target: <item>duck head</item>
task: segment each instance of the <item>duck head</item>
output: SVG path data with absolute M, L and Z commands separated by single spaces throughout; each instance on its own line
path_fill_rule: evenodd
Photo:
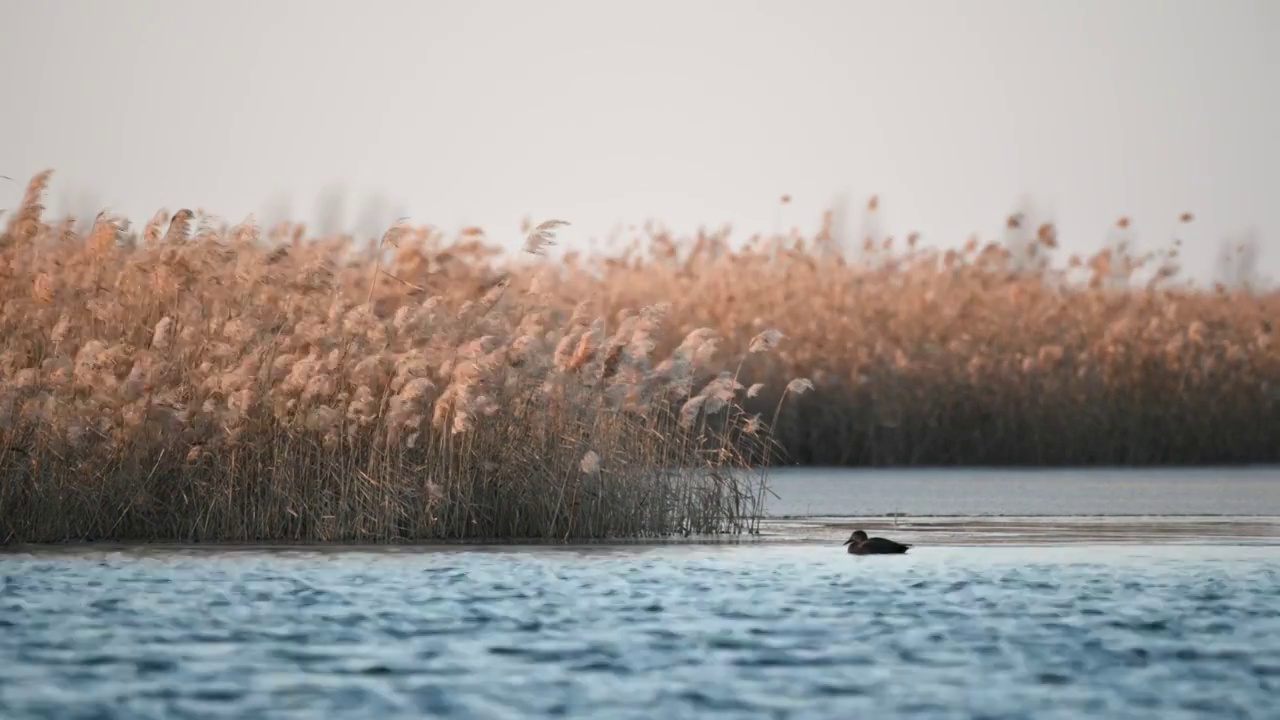
M 856 530 L 851 534 L 850 538 L 841 545 L 858 544 L 867 540 L 868 536 L 863 530 Z

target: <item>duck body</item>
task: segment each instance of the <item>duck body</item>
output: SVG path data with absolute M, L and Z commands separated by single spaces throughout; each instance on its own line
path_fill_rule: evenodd
M 844 544 L 848 546 L 847 553 L 852 554 L 862 555 L 875 554 L 905 554 L 912 545 L 900 543 L 881 537 L 868 537 L 864 531 L 856 530 Z

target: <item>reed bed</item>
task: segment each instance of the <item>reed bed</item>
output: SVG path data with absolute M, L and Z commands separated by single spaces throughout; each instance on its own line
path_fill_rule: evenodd
M 1180 238 L 1163 249 L 1142 253 L 1132 250 L 1134 231 L 1128 218 L 1119 218 L 1105 247 L 1090 256 L 1054 259 L 1059 241 L 1052 224 L 1029 226 L 1019 214 L 1008 218 L 1006 237 L 984 244 L 974 238 L 956 249 L 920 249 L 917 238 L 867 237 L 852 252 L 835 240 L 828 217 L 814 237 L 753 237 L 735 248 L 726 231 L 704 232 L 684 241 L 654 226 L 599 255 L 570 257 L 557 268 L 562 297 L 600 297 L 608 310 L 658 296 L 678 299 L 669 317 L 674 336 L 694 325 L 711 327 L 727 339 L 724 348 L 732 358 L 761 327 L 786 327 L 789 338 L 779 352 L 750 360 L 741 377 L 765 388 L 745 405 L 749 411 L 764 411 L 778 399 L 780 377 L 810 377 L 816 391 L 786 404 L 774 430 L 782 463 L 828 466 L 1128 466 L 1274 463 L 1280 460 L 1280 353 L 1272 342 L 1272 324 L 1280 315 L 1280 292 L 1243 283 L 1200 286 L 1180 277 Z M 1246 266 L 1256 260 L 1248 247 L 1232 257 Z
M 82 237 L 71 222 L 45 223 L 41 199 L 50 174 L 35 176 L 0 241 L 0 540 L 7 542 L 86 540 L 381 542 L 430 539 L 632 538 L 755 532 L 760 515 L 770 454 L 769 419 L 742 409 L 748 389 L 718 365 L 717 332 L 701 327 L 656 356 L 671 306 L 650 302 L 624 312 L 601 314 L 590 300 L 561 305 L 550 294 L 495 268 L 492 250 L 470 233 L 448 240 L 423 228 L 399 224 L 364 248 L 345 238 L 305 239 L 300 228 L 279 227 L 263 236 L 251 222 L 231 227 L 185 209 L 157 215 L 137 233 L 121 218 L 102 213 Z M 553 241 L 558 221 L 530 228 L 525 247 L 534 256 Z M 747 354 L 773 352 L 782 333 L 765 328 Z
M 1243 286 L 1200 288 L 1179 279 L 1179 244 L 1140 255 L 1113 241 L 1092 256 L 1055 261 L 1057 230 L 1012 216 L 1001 240 L 942 251 L 871 235 L 856 248 L 843 247 L 827 223 L 816 235 L 759 236 L 734 244 L 726 230 L 680 238 L 654 225 L 590 254 L 553 248 L 557 222 L 525 228 L 527 253 L 504 254 L 476 227 L 451 236 L 423 226 L 397 225 L 380 238 L 309 237 L 303 224 L 228 226 L 199 212 L 159 213 L 138 232 L 105 212 L 89 227 L 46 221 L 40 202 L 49 174 L 35 177 L 0 241 L 0 537 L 7 539 L 360 540 L 634 537 L 754 531 L 764 505 L 768 465 L 1116 465 L 1273 463 L 1280 459 L 1280 357 L 1271 336 L 1280 293 Z M 1132 234 L 1122 217 L 1112 235 Z

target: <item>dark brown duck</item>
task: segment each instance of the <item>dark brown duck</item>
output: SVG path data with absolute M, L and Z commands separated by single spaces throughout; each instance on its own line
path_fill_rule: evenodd
M 863 530 L 855 530 L 843 544 L 848 545 L 847 553 L 860 555 L 871 554 L 904 554 L 912 545 L 899 543 L 885 538 L 877 537 L 869 537 Z

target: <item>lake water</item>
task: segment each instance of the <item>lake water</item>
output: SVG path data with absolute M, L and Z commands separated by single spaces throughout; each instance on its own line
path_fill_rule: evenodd
M 1250 468 L 1175 468 L 1148 470 L 1109 469 L 1091 470 L 1058 469 L 1032 470 L 986 469 L 951 469 L 888 471 L 836 469 L 782 469 L 769 472 L 769 484 L 779 497 L 770 501 L 768 509 L 771 514 L 794 517 L 904 515 L 913 516 L 1028 516 L 1077 517 L 1100 516 L 1280 516 L 1280 467 Z
M 775 482 L 777 518 L 761 538 L 735 544 L 704 544 L 348 549 L 12 548 L 0 557 L 0 715 L 5 718 L 593 718 L 846 718 L 854 716 L 944 718 L 1274 718 L 1280 683 L 1280 512 L 1267 515 L 1276 496 L 1263 469 L 1169 480 L 1157 516 L 1133 517 L 1122 497 L 1141 497 L 1156 480 L 1152 473 L 1122 473 L 1102 491 L 1096 475 L 1058 476 L 1050 488 L 1041 473 L 973 476 L 969 492 L 956 493 L 964 474 L 852 473 L 844 486 L 826 473 L 788 473 Z M 855 524 L 919 544 L 906 556 L 849 557 L 838 544 Z M 1086 498 L 1093 492 L 1113 493 L 1098 506 Z M 1038 491 L 1061 502 L 1027 500 Z M 896 489 L 910 483 L 924 498 Z M 1252 498 L 1243 513 L 1235 494 Z

